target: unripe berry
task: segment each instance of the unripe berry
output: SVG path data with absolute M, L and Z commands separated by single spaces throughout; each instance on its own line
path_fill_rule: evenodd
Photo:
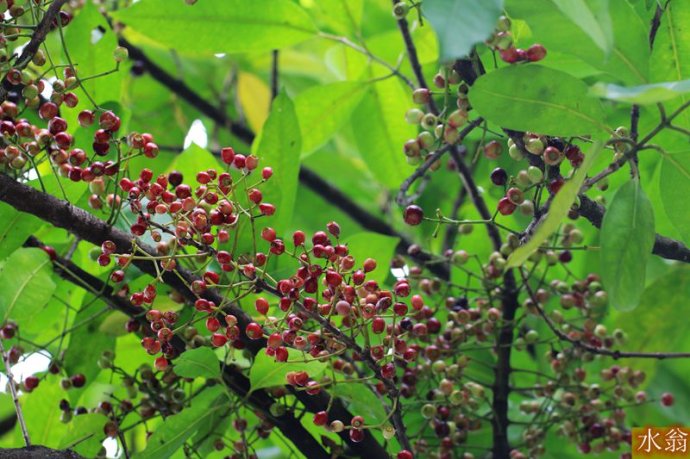
M 395 19 L 400 20 L 404 19 L 406 16 L 409 10 L 409 6 L 404 2 L 402 1 L 397 3 L 393 6 L 392 13 Z
M 484 154 L 487 158 L 492 160 L 497 159 L 500 155 L 502 151 L 502 147 L 501 143 L 495 140 L 492 140 L 484 146 L 483 151 L 484 149 Z
M 405 114 L 405 118 L 406 122 L 413 125 L 417 125 L 421 123 L 424 117 L 424 113 L 421 109 L 413 108 L 408 110 Z
M 525 144 L 525 148 L 529 153 L 537 155 L 541 155 L 544 151 L 545 146 L 543 142 L 540 138 L 536 137 L 534 138 L 530 138 Z
M 430 102 L 431 98 L 431 92 L 426 88 L 419 88 L 414 91 L 412 97 L 414 103 L 419 104 L 426 104 Z

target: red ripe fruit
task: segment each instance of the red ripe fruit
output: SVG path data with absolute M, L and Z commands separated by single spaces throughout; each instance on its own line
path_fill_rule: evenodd
M 330 234 L 337 238 L 340 234 L 340 227 L 336 222 L 332 221 L 327 224 L 327 228 Z
M 263 215 L 270 216 L 274 214 L 276 209 L 274 205 L 269 203 L 262 203 L 260 204 L 259 205 L 259 209 Z
M 166 357 L 162 356 L 159 357 L 154 360 L 154 367 L 159 371 L 164 371 L 168 368 L 169 362 Z
M 520 54 L 516 48 L 513 47 L 500 51 L 500 55 L 502 60 L 507 63 L 511 64 L 517 62 L 520 58 Z
M 251 339 L 256 340 L 261 339 L 263 336 L 263 331 L 261 327 L 258 323 L 254 322 L 252 322 L 247 325 L 245 332 L 247 336 Z
M 517 206 L 506 197 L 504 197 L 499 201 L 498 206 L 498 211 L 503 215 L 511 215 L 515 210 Z
M 349 433 L 350 438 L 353 442 L 357 443 L 361 442 L 364 438 L 364 433 L 362 430 L 358 429 L 351 429 Z
M 384 319 L 380 317 L 377 317 L 373 319 L 372 324 L 372 330 L 375 334 L 379 334 L 383 332 L 384 331 L 386 327 L 386 323 Z
M 273 171 L 271 167 L 264 167 L 262 170 L 262 177 L 264 180 L 268 180 L 273 174 Z
M 240 169 L 244 168 L 246 165 L 246 158 L 244 155 L 240 154 L 236 154 L 233 161 L 233 164 L 235 168 Z
M 233 148 L 231 147 L 226 147 L 221 150 L 221 155 L 222 161 L 226 164 L 232 164 L 234 160 L 235 156 L 235 152 Z
M 293 233 L 293 244 L 296 246 L 300 246 L 305 243 L 306 236 L 304 232 L 298 230 Z
M 396 457 L 398 459 L 413 459 L 414 457 L 412 453 L 408 450 L 403 450 L 399 452 Z
M 35 376 L 29 376 L 24 379 L 23 384 L 27 391 L 31 391 L 38 387 L 40 380 Z
M 565 182 L 563 178 L 557 178 L 550 182 L 548 186 L 549 190 L 552 194 L 556 194 L 561 188 L 564 184 Z
M 205 324 L 207 329 L 212 332 L 216 332 L 220 327 L 220 322 L 217 318 L 213 317 L 208 317 Z
M 248 194 L 249 200 L 256 204 L 258 204 L 262 201 L 263 197 L 261 191 L 255 188 L 251 190 L 250 190 Z
M 314 424 L 318 426 L 323 426 L 327 424 L 328 422 L 328 413 L 325 411 L 320 411 L 316 413 L 315 414 L 313 420 Z
M 415 226 L 420 224 L 422 222 L 424 215 L 423 211 L 420 206 L 414 205 L 408 205 L 404 211 L 403 217 L 405 222 L 409 225 Z
M 43 103 L 39 109 L 39 115 L 41 119 L 48 120 L 58 115 L 58 106 L 52 102 Z
M 263 315 L 267 314 L 269 309 L 269 305 L 268 301 L 264 298 L 258 298 L 255 303 L 256 311 Z
M 120 123 L 120 119 L 111 111 L 106 111 L 100 115 L 99 120 L 99 126 L 103 129 L 109 131 L 114 131 L 119 129 Z
M 95 117 L 92 111 L 88 110 L 84 110 L 79 113 L 78 117 L 78 121 L 79 123 L 82 127 L 86 127 L 90 126 L 94 123 Z
M 227 343 L 228 339 L 224 334 L 216 333 L 214 333 L 211 337 L 211 344 L 215 347 L 221 347 L 225 345 Z
M 666 407 L 669 407 L 673 405 L 674 401 L 674 396 L 670 393 L 663 393 L 661 397 L 661 404 Z
M 527 54 L 527 59 L 531 62 L 536 62 L 541 60 L 545 58 L 547 51 L 543 45 L 539 44 L 534 44 L 528 48 L 526 52 Z

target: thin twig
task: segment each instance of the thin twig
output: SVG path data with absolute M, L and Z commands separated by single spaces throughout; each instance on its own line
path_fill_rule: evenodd
M 5 352 L 4 346 L 1 339 L 0 342 L 0 352 L 2 355 L 5 367 L 5 372 L 8 379 L 8 383 L 12 397 L 18 422 L 19 422 L 26 447 L 30 447 L 31 443 L 29 435 L 20 405 L 15 381 L 11 371 L 11 363 L 9 359 L 9 355 Z

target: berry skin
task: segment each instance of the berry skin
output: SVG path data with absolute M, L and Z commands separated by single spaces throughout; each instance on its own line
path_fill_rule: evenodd
M 507 197 L 504 197 L 499 201 L 498 206 L 498 211 L 503 215 L 511 215 L 515 210 L 517 206 Z
M 86 379 L 85 375 L 81 374 L 74 374 L 70 379 L 72 386 L 76 388 L 80 388 L 84 386 L 86 382 Z
M 318 426 L 323 426 L 327 424 L 328 422 L 328 413 L 325 411 L 320 411 L 316 413 L 315 414 L 313 420 L 314 424 Z
M 511 64 L 516 62 L 521 59 L 520 58 L 518 51 L 516 48 L 507 48 L 509 49 L 501 50 L 500 53 L 501 59 L 505 62 Z
M 408 450 L 403 450 L 399 452 L 396 457 L 398 459 L 413 459 L 414 457 L 412 453 Z
M 498 186 L 502 186 L 506 184 L 508 179 L 507 172 L 502 168 L 496 168 L 491 172 L 490 178 L 493 184 Z
M 661 397 L 661 404 L 666 407 L 669 407 L 673 405 L 674 401 L 674 396 L 670 393 L 663 393 Z
M 422 222 L 424 215 L 422 208 L 418 206 L 414 205 L 408 205 L 405 210 L 403 216 L 405 222 L 409 225 L 414 226 L 418 225 Z
M 38 387 L 40 380 L 35 376 L 27 376 L 23 382 L 24 386 L 25 387 L 27 391 L 31 391 Z
M 528 48 L 526 52 L 527 54 L 527 59 L 531 62 L 536 62 L 541 60 L 545 58 L 547 51 L 543 45 L 539 44 L 534 44 Z
M 419 88 L 414 91 L 412 97 L 414 103 L 419 104 L 428 104 L 431 99 L 431 94 L 428 88 Z
M 364 434 L 363 430 L 359 429 L 351 429 L 349 433 L 350 438 L 353 442 L 357 443 L 361 442 L 364 438 Z
M 562 161 L 564 157 L 563 152 L 554 147 L 550 146 L 543 151 L 543 159 L 546 165 L 558 165 Z
M 251 339 L 261 339 L 263 336 L 263 331 L 261 327 L 258 323 L 254 322 L 251 323 L 246 326 L 246 335 Z
M 502 151 L 502 147 L 501 143 L 495 140 L 492 140 L 484 146 L 484 152 L 485 156 L 489 159 L 496 159 L 500 156 Z

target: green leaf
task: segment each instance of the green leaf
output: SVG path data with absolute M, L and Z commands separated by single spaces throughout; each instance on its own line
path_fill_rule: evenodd
M 564 15 L 590 37 L 594 44 L 607 55 L 612 51 L 614 39 L 613 34 L 613 27 L 609 13 L 609 0 L 553 0 L 553 2 L 563 15 Z
M 347 402 L 350 412 L 357 413 L 364 417 L 366 424 L 376 424 L 381 423 L 387 420 L 387 414 L 384 408 L 384 404 L 372 391 L 371 387 L 362 383 L 352 383 L 344 382 L 332 385 L 331 390 L 334 396 L 341 398 Z
M 357 129 L 355 137 L 360 154 L 366 163 L 368 168 L 380 183 L 390 189 L 397 189 L 404 180 L 414 169 L 401 160 L 401 140 L 416 137 L 416 128 L 405 122 L 404 116 L 409 106 L 408 102 L 409 92 L 404 90 L 396 79 L 389 78 L 371 85 L 359 106 L 353 114 L 352 120 L 353 126 L 366 126 L 366 129 Z
M 390 262 L 394 255 L 399 242 L 398 238 L 371 232 L 361 232 L 351 236 L 345 240 L 349 250 L 349 254 L 355 258 L 356 266 L 360 267 L 367 258 L 373 258 L 377 260 L 377 265 L 376 269 L 367 274 L 367 278 L 375 280 L 382 283 L 389 274 Z
M 596 142 L 589 153 L 587 154 L 583 163 L 571 179 L 566 182 L 558 192 L 554 198 L 550 206 L 547 214 L 537 228 L 531 238 L 522 246 L 516 249 L 508 258 L 507 263 L 507 268 L 519 267 L 528 259 L 530 255 L 537 251 L 543 242 L 562 224 L 577 196 L 589 170 L 602 150 L 602 143 Z
M 51 277 L 51 265 L 49 257 L 43 250 L 35 248 L 23 248 L 15 251 L 4 263 L 0 272 L 0 320 L 4 323 L 8 318 L 12 318 L 21 325 L 22 321 L 35 319 L 34 314 L 42 308 L 50 299 L 56 287 Z
M 629 87 L 625 87 L 613 84 L 599 83 L 595 84 L 591 89 L 590 93 L 595 96 L 611 100 L 633 104 L 648 105 L 671 100 L 690 93 L 690 80 L 677 81 L 658 83 Z
M 520 65 L 505 67 L 482 76 L 471 88 L 470 99 L 473 107 L 486 119 L 503 127 L 516 130 L 538 132 L 542 134 L 567 136 L 580 135 L 605 130 L 604 115 L 600 102 L 594 98 L 588 96 L 588 88 L 585 83 L 563 72 L 537 65 Z
M 222 387 L 215 386 L 206 389 L 191 401 L 191 406 L 185 408 L 179 413 L 167 418 L 164 423 L 160 424 L 148 441 L 146 448 L 133 457 L 140 459 L 154 459 L 171 457 L 185 442 L 191 436 L 202 426 L 206 424 L 216 412 L 229 409 L 225 400 L 219 403 L 218 399 L 223 393 Z
M 273 102 L 269 116 L 262 130 L 255 140 L 252 146 L 252 152 L 260 158 L 262 166 L 267 166 L 273 168 L 273 175 L 269 181 L 261 187 L 265 202 L 273 203 L 277 206 L 276 213 L 270 223 L 276 230 L 278 235 L 282 235 L 291 220 L 297 193 L 301 145 L 300 131 L 294 105 L 290 98 L 282 92 Z
M 268 387 L 282 386 L 286 384 L 286 377 L 287 373 L 295 371 L 306 371 L 311 378 L 316 378 L 326 369 L 327 364 L 316 359 L 311 358 L 309 355 L 294 349 L 288 348 L 289 357 L 287 362 L 277 362 L 274 357 L 268 356 L 264 351 L 257 354 L 250 369 L 250 382 L 252 391 Z
M 88 413 L 82 415 L 74 416 L 70 422 L 66 426 L 65 432 L 57 446 L 60 449 L 71 449 L 87 457 L 98 454 L 102 446 L 102 441 L 104 437 L 103 428 L 108 419 L 105 415 L 97 413 Z
M 666 352 L 677 349 L 682 342 L 687 342 L 686 338 L 690 329 L 686 320 L 668 320 L 677 316 L 687 310 L 687 300 L 690 296 L 690 269 L 686 266 L 678 266 L 676 269 L 658 279 L 645 288 L 641 296 L 637 309 L 633 312 L 617 312 L 615 319 L 615 326 L 624 330 L 631 337 L 635 339 L 627 347 L 630 351 L 643 352 Z M 635 363 L 635 368 L 647 371 L 654 368 L 657 362 L 653 359 L 637 359 Z
M 667 151 L 663 156 L 658 185 L 663 207 L 669 220 L 678 232 L 684 242 L 690 243 L 690 206 L 686 197 L 690 191 L 690 149 L 687 145 L 687 140 L 682 140 L 673 143 L 675 148 Z
M 183 174 L 184 183 L 192 184 L 196 183 L 195 177 L 199 171 L 213 168 L 219 170 L 223 169 L 218 159 L 210 152 L 194 143 L 193 143 L 180 154 L 177 156 L 169 168 L 169 171 L 176 170 Z
M 440 60 L 445 62 L 468 55 L 474 45 L 482 42 L 491 36 L 496 26 L 497 20 L 503 11 L 503 0 L 431 0 L 423 3 L 422 11 L 433 27 L 437 34 L 440 46 Z
M 29 214 L 23 213 L 4 203 L 0 203 L 0 261 L 6 257 L 23 245 L 27 238 L 39 229 L 43 225 L 41 220 Z
M 331 28 L 334 32 L 342 35 L 351 36 L 360 29 L 363 14 L 363 6 L 364 0 L 320 0 L 313 3 L 307 7 L 316 20 Z
M 367 85 L 363 83 L 353 82 L 339 82 L 325 85 L 314 86 L 302 92 L 294 98 L 295 111 L 299 121 L 302 143 L 302 157 L 306 156 L 325 144 L 343 125 L 350 117 L 364 95 Z
M 609 295 L 610 303 L 619 310 L 631 310 L 638 306 L 645 284 L 646 261 L 650 257 L 655 238 L 654 213 L 649 200 L 643 191 L 638 180 L 633 179 L 622 186 L 616 193 L 604 216 L 601 229 L 601 273 L 603 284 Z
M 172 48 L 182 53 L 203 54 L 251 52 L 266 52 L 291 46 L 315 36 L 316 30 L 308 14 L 294 2 L 284 0 L 205 0 L 190 7 L 183 2 L 164 0 L 146 0 L 114 13 L 113 17 L 125 24 L 128 36 L 136 41 L 152 40 L 167 48 Z
M 648 25 L 626 0 L 612 0 L 605 2 L 598 0 L 573 1 L 559 0 L 506 0 L 506 10 L 511 17 L 522 19 L 527 22 L 533 34 L 524 44 L 541 43 L 549 50 L 575 55 L 587 63 L 628 84 L 648 83 L 649 63 Z M 613 41 L 610 42 L 609 21 L 613 28 Z
M 203 377 L 206 378 L 218 378 L 220 375 L 220 364 L 217 356 L 209 347 L 201 347 L 186 351 L 179 356 L 179 358 L 175 360 L 174 371 L 177 375 L 187 378 Z

